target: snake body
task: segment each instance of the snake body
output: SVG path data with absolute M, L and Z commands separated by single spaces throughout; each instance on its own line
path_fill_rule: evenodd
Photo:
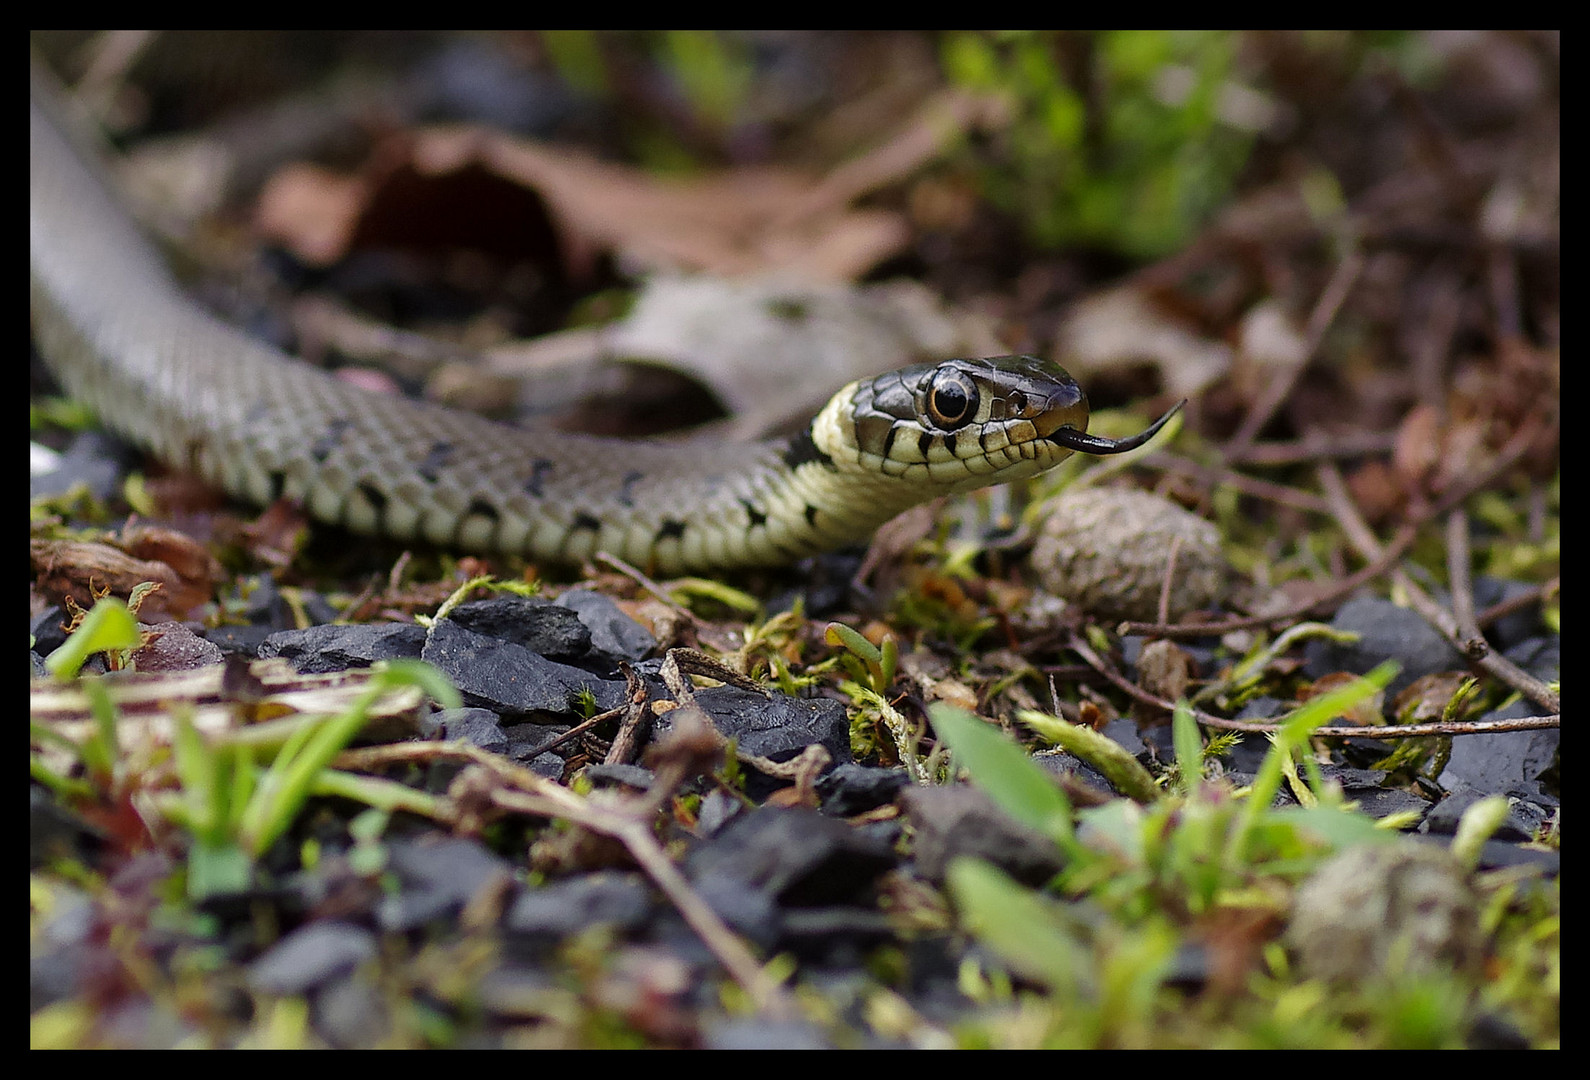
M 1074 452 L 1114 453 L 1146 442 L 1171 415 L 1132 439 L 1114 441 L 1087 435 L 1087 398 L 1062 368 L 1028 356 L 922 364 L 850 384 L 837 393 L 802 435 L 790 441 L 751 444 L 643 443 L 521 430 L 423 402 L 365 392 L 262 343 L 209 315 L 185 295 L 160 257 L 110 192 L 98 163 L 61 129 L 58 104 L 35 81 L 30 112 L 30 302 L 35 341 L 63 389 L 92 408 L 107 427 L 166 462 L 257 505 L 285 497 L 301 504 L 313 518 L 357 533 L 427 541 L 464 550 L 508 552 L 567 564 L 604 551 L 663 573 L 777 563 L 865 538 L 897 512 L 935 497 L 1035 475 Z

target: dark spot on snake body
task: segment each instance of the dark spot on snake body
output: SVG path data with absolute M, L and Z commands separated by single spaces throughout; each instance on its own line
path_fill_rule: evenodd
M 816 528 L 816 520 L 819 512 L 817 507 L 807 503 L 804 512 L 805 519 L 811 528 Z
M 544 497 L 543 484 L 547 476 L 554 467 L 554 463 L 546 459 L 535 459 L 531 465 L 531 476 L 525 483 L 524 490 L 533 497 L 539 499 Z
M 918 438 L 918 449 L 920 454 L 924 460 L 929 460 L 929 451 L 934 441 L 934 437 L 930 432 L 922 431 Z
M 378 517 L 384 517 L 389 498 L 379 488 L 367 482 L 361 482 L 358 486 L 359 492 L 375 511 Z
M 203 475 L 204 444 L 201 440 L 192 439 L 185 442 L 184 457 L 186 464 L 185 471 L 197 475 Z
M 438 481 L 439 471 L 446 467 L 455 451 L 454 445 L 446 441 L 436 441 L 430 448 L 425 458 L 416 467 L 416 472 L 429 483 L 434 484 Z
M 943 438 L 943 444 L 952 456 L 955 454 L 956 448 L 957 433 L 949 432 Z
M 598 533 L 603 525 L 599 519 L 585 512 L 578 512 L 574 516 L 570 526 L 570 532 L 585 530 Z
M 800 300 L 787 298 L 777 298 L 767 302 L 765 306 L 768 313 L 774 318 L 789 322 L 797 322 L 805 320 L 809 314 L 808 305 Z
M 832 458 L 817 446 L 809 428 L 793 439 L 783 453 L 782 458 L 786 466 L 793 469 L 807 463 L 816 462 L 829 469 L 836 469 Z
M 687 527 L 686 523 L 673 519 L 665 519 L 655 534 L 654 541 L 659 543 L 664 540 L 671 538 L 682 538 Z
M 340 418 L 330 422 L 322 435 L 311 447 L 309 452 L 317 464 L 324 463 L 327 459 L 341 444 L 344 436 L 352 425 L 352 421 L 346 418 Z
M 630 471 L 622 477 L 618 500 L 624 507 L 633 507 L 633 486 L 643 478 L 645 474 L 639 471 Z
M 281 470 L 275 470 L 269 473 L 270 493 L 269 501 L 274 502 L 282 498 L 285 492 L 287 481 L 286 473 Z
M 892 425 L 884 439 L 881 456 L 887 459 L 890 455 L 893 444 L 900 430 L 897 425 Z
M 747 500 L 741 499 L 741 504 L 746 510 L 750 529 L 765 526 L 768 520 L 767 514 L 759 509 L 756 505 Z
M 466 512 L 466 516 L 476 516 L 489 520 L 495 526 L 500 522 L 500 513 L 493 505 L 478 498 L 471 501 Z

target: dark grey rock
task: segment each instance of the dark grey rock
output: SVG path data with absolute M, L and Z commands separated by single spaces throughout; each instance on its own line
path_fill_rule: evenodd
M 1537 780 L 1551 768 L 1556 760 L 1560 741 L 1560 728 L 1470 735 L 1453 738 L 1451 755 L 1437 782 L 1449 790 L 1470 790 L 1485 794 L 1503 792 L 1521 783 Z M 1485 720 L 1513 719 L 1537 714 L 1539 707 L 1521 700 L 1486 715 Z
M 696 893 L 735 932 L 762 950 L 772 949 L 779 940 L 782 926 L 779 909 L 772 897 L 765 892 L 748 888 L 740 881 L 724 876 L 708 876 L 695 885 Z M 685 932 L 694 937 L 694 931 L 685 927 Z
M 489 709 L 470 707 L 437 711 L 430 720 L 437 728 L 438 737 L 448 740 L 462 740 L 490 753 L 508 754 L 511 746 L 509 736 L 503 729 L 500 718 Z
M 251 659 L 258 657 L 261 646 L 273 634 L 278 632 L 271 627 L 258 625 L 208 627 L 202 631 L 204 637 L 219 648 L 224 655 L 239 655 Z
M 1400 665 L 1400 671 L 1387 688 L 1386 696 L 1389 701 L 1418 678 L 1438 672 L 1467 669 L 1466 661 L 1441 635 L 1413 611 L 1375 597 L 1354 597 L 1341 606 L 1331 623 L 1333 627 L 1358 633 L 1361 639 L 1354 645 L 1339 645 L 1321 640 L 1312 640 L 1305 646 L 1306 674 L 1316 679 L 1341 670 L 1362 676 L 1386 659 L 1396 660 Z
M 583 775 L 597 787 L 618 788 L 626 788 L 638 792 L 644 792 L 649 790 L 655 778 L 650 770 L 638 766 L 626 764 L 599 764 L 586 767 Z
M 193 670 L 221 663 L 224 657 L 221 649 L 182 623 L 170 622 L 151 626 L 139 625 L 145 636 L 144 644 L 134 652 L 133 657 L 138 670 L 148 672 Z
M 1536 603 L 1501 618 L 1485 630 L 1486 637 L 1493 647 L 1504 652 L 1545 630 L 1540 604 Z M 1529 592 L 1538 587 L 1525 582 L 1503 580 L 1482 575 L 1475 578 L 1473 585 L 1474 608 L 1477 612 Z
M 288 934 L 248 966 L 247 980 L 250 987 L 259 992 L 280 995 L 303 994 L 348 972 L 377 954 L 375 935 L 359 925 L 335 920 L 326 920 L 307 924 Z
M 1121 794 L 1105 776 L 1087 762 L 1064 750 L 1055 749 L 1032 754 L 1032 761 L 1045 771 L 1057 777 L 1068 777 L 1104 795 Z
M 847 966 L 860 963 L 867 952 L 895 937 L 895 929 L 888 916 L 882 911 L 854 906 L 814 907 L 784 909 L 778 946 L 802 958 Z
M 375 910 L 378 920 L 385 929 L 408 930 L 438 918 L 458 914 L 480 891 L 512 876 L 509 865 L 477 842 L 462 838 L 443 837 L 416 840 L 400 839 L 387 842 L 388 868 L 400 882 L 399 890 L 382 898 Z
M 914 855 L 917 872 L 931 881 L 942 882 L 951 860 L 959 856 L 971 856 L 988 861 L 1025 884 L 1038 885 L 1050 880 L 1063 866 L 1056 844 L 1039 832 L 1011 819 L 979 789 L 963 786 L 914 787 L 902 795 L 901 801 L 917 831 Z
M 321 625 L 302 630 L 287 630 L 272 634 L 259 646 L 259 658 L 281 657 L 290 661 L 299 672 L 307 674 L 332 672 L 365 667 L 382 660 L 420 658 L 426 638 L 426 629 L 411 622 L 367 625 Z
M 909 779 L 904 770 L 864 766 L 848 761 L 829 771 L 818 780 L 816 790 L 822 801 L 821 810 L 825 815 L 836 817 L 849 817 L 891 803 L 901 790 L 909 784 Z
M 844 704 L 827 698 L 798 699 L 776 692 L 769 696 L 731 686 L 721 686 L 697 691 L 696 702 L 712 718 L 714 725 L 724 737 L 737 739 L 739 751 L 781 762 L 797 757 L 809 744 L 818 743 L 827 749 L 834 763 L 841 764 L 852 760 L 849 744 L 848 718 Z
M 650 655 L 657 647 L 657 640 L 646 628 L 631 618 L 608 596 L 588 590 L 577 589 L 564 592 L 557 600 L 558 604 L 573 611 L 589 629 L 593 651 L 613 661 L 622 660 L 636 662 Z
M 576 701 L 582 690 L 592 694 L 597 712 L 611 710 L 623 700 L 626 685 L 621 681 L 607 681 L 581 669 L 548 660 L 521 646 L 469 631 L 447 618 L 433 623 L 420 655 L 450 678 L 468 704 L 489 709 L 505 717 L 558 717 L 583 718 Z
M 635 930 L 649 919 L 653 909 L 651 894 L 644 881 L 638 875 L 603 871 L 555 882 L 520 893 L 506 916 L 506 928 L 513 933 L 558 941 L 596 924 L 610 925 L 622 930 Z
M 1493 839 L 1506 843 L 1523 843 L 1533 841 L 1537 833 L 1551 817 L 1555 809 L 1544 800 L 1508 795 L 1509 808 L 1506 817 L 1493 835 Z M 1464 788 L 1453 792 L 1430 811 L 1422 825 L 1424 831 L 1432 835 L 1452 836 L 1456 833 L 1463 813 L 1490 793 Z
M 819 1050 L 832 1048 L 832 1044 L 818 1027 L 805 1021 L 784 1021 L 754 1017 L 730 1020 L 708 1026 L 704 1033 L 703 1048 L 718 1050 Z
M 1507 650 L 1504 655 L 1510 660 L 1540 680 L 1549 682 L 1559 680 L 1561 669 L 1560 636 L 1530 638 Z
M 315 1029 L 333 1046 L 346 1049 L 369 1048 L 377 1045 L 390 1034 L 391 1019 L 379 989 L 373 982 L 354 973 L 335 980 L 323 988 L 314 1003 L 313 1022 Z
M 838 821 L 806 809 L 765 807 L 729 822 L 720 832 L 691 851 L 686 861 L 687 876 L 701 884 L 716 876 L 765 893 L 786 906 L 816 906 L 857 902 L 867 897 L 877 877 L 896 863 L 893 851 Z
M 33 617 L 30 623 L 30 633 L 34 640 L 33 649 L 43 656 L 47 656 L 65 643 L 67 635 L 64 626 L 70 621 L 63 608 L 57 605 L 52 605 Z
M 575 665 L 588 657 L 592 648 L 591 632 L 572 610 L 539 598 L 511 596 L 497 596 L 460 605 L 447 616 L 457 625 L 478 634 L 519 645 L 548 659 Z

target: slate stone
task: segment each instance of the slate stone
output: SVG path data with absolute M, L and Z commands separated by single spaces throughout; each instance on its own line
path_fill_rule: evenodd
M 851 761 L 848 721 L 845 706 L 840 702 L 825 698 L 798 699 L 776 692 L 769 696 L 731 686 L 722 686 L 696 691 L 696 700 L 723 736 L 736 739 L 741 752 L 781 762 L 797 757 L 808 745 L 816 743 L 826 747 L 835 765 Z
M 397 892 L 383 897 L 376 907 L 377 920 L 385 929 L 409 930 L 441 917 L 456 915 L 483 889 L 498 881 L 511 877 L 511 866 L 479 843 L 465 838 L 442 837 L 416 840 L 402 838 L 386 842 L 388 870 L 396 876 L 401 886 Z
M 596 924 L 611 925 L 623 931 L 636 930 L 650 918 L 653 902 L 648 887 L 638 875 L 608 871 L 601 871 L 550 883 L 521 893 L 509 910 L 505 920 L 506 928 L 513 933 L 551 940 L 560 940 Z
M 246 978 L 249 986 L 258 992 L 280 995 L 303 994 L 346 973 L 377 954 L 377 946 L 374 934 L 359 925 L 335 920 L 325 920 L 307 924 L 291 932 L 249 965 Z
M 67 637 L 64 625 L 70 621 L 63 608 L 58 605 L 51 605 L 30 620 L 30 633 L 34 639 L 33 649 L 42 656 L 46 656 L 64 644 Z
M 659 645 L 650 631 L 629 616 L 609 596 L 589 590 L 575 589 L 563 593 L 556 603 L 574 612 L 590 632 L 592 651 L 613 661 L 622 660 L 636 662 L 650 655 Z
M 625 683 L 603 680 L 585 670 L 548 660 L 519 645 L 474 633 L 445 618 L 433 623 L 420 655 L 450 678 L 468 704 L 489 709 L 506 718 L 547 716 L 583 719 L 575 700 L 581 690 L 589 690 L 595 699 L 597 712 L 611 710 L 623 701 Z
M 314 1001 L 312 1014 L 315 1030 L 333 1046 L 346 1049 L 365 1048 L 380 1045 L 391 1033 L 391 1019 L 381 991 L 372 981 L 353 974 L 334 980 L 321 991 Z
M 863 766 L 853 762 L 847 762 L 829 771 L 817 781 L 816 790 L 822 801 L 821 812 L 830 817 L 849 817 L 891 803 L 902 789 L 911 783 L 904 770 Z
M 1556 761 L 1560 740 L 1560 728 L 1469 735 L 1453 738 L 1450 758 L 1437 781 L 1448 790 L 1471 790 L 1483 793 L 1500 793 L 1520 783 L 1538 780 Z M 1521 700 L 1485 715 L 1486 720 L 1514 719 L 1538 714 L 1539 708 L 1532 703 Z
M 1561 667 L 1560 637 L 1556 636 L 1529 638 L 1505 652 L 1505 657 L 1537 678 L 1548 682 L 1560 679 Z
M 589 766 L 584 769 L 583 775 L 597 787 L 628 789 L 635 792 L 644 792 L 649 790 L 655 778 L 650 770 L 638 766 L 626 764 L 599 764 Z
M 588 658 L 592 648 L 591 632 L 572 610 L 538 598 L 511 596 L 498 596 L 460 605 L 447 616 L 455 624 L 478 634 L 519 645 L 548 659 L 573 664 Z
M 783 1021 L 752 1017 L 729 1020 L 707 1026 L 703 1034 L 703 1048 L 717 1050 L 816 1050 L 829 1049 L 834 1046 L 816 1025 L 800 1020 Z
M 1502 823 L 1493 834 L 1493 840 L 1511 843 L 1523 843 L 1533 841 L 1537 833 L 1551 817 L 1555 808 L 1544 801 L 1498 792 L 1508 798 L 1509 805 L 1508 812 Z M 1433 835 L 1454 836 L 1464 812 L 1475 803 L 1488 796 L 1487 793 L 1465 788 L 1455 791 L 1433 808 L 1423 823 L 1424 830 Z
M 772 897 L 764 892 L 746 887 L 742 882 L 726 876 L 712 875 L 695 884 L 695 890 L 705 903 L 734 931 L 758 948 L 764 950 L 772 949 L 779 940 L 782 929 L 780 910 Z M 680 931 L 692 938 L 696 937 L 694 930 L 683 924 L 681 919 Z
M 1004 813 L 980 790 L 967 786 L 912 787 L 900 799 L 917 831 L 914 853 L 916 871 L 931 881 L 942 882 L 951 860 L 963 855 L 984 859 L 1025 884 L 1040 886 L 1064 867 L 1055 843 L 1035 830 L 1017 822 Z
M 1362 635 L 1356 644 L 1343 645 L 1316 639 L 1305 645 L 1306 673 L 1316 679 L 1340 670 L 1361 676 L 1388 658 L 1398 661 L 1401 669 L 1385 691 L 1388 702 L 1419 677 L 1439 672 L 1467 669 L 1465 659 L 1416 612 L 1375 597 L 1356 597 L 1343 604 L 1331 622 L 1333 627 Z
M 1069 777 L 1104 795 L 1121 794 L 1101 772 L 1075 755 L 1059 749 L 1033 753 L 1032 761 L 1045 771 L 1057 777 Z
M 1525 846 L 1522 842 L 1515 843 L 1504 839 L 1492 838 L 1483 844 L 1476 870 L 1486 871 L 1515 866 L 1530 866 L 1539 869 L 1544 877 L 1550 878 L 1560 875 L 1560 851 Z M 1449 828 L 1440 835 L 1433 828 L 1427 833 L 1412 834 L 1412 840 L 1442 849 L 1449 849 L 1453 830 Z
M 854 906 L 786 908 L 783 912 L 778 947 L 803 958 L 847 965 L 859 964 L 867 952 L 895 937 L 895 930 L 888 916 L 881 911 Z
M 1540 606 L 1538 602 L 1505 616 L 1486 628 L 1485 634 L 1492 647 L 1504 652 L 1545 630 Z M 1529 592 L 1538 587 L 1529 583 L 1503 580 L 1480 574 L 1473 582 L 1474 607 L 1477 612 Z
M 569 730 L 569 725 L 548 725 L 523 723 L 504 726 L 503 730 L 509 741 L 509 747 L 505 754 L 516 761 L 525 764 L 540 775 L 554 779 L 561 777 L 564 765 L 564 757 L 558 752 L 567 753 L 573 743 L 565 743 L 559 750 L 547 751 L 543 749 Z
M 704 883 L 715 876 L 767 894 L 786 906 L 814 906 L 851 903 L 867 897 L 877 877 L 896 863 L 890 848 L 810 809 L 765 807 L 729 822 L 720 832 L 691 851 L 686 860 L 686 873 L 692 880 Z
M 220 648 L 181 623 L 170 622 L 151 626 L 140 625 L 140 630 L 150 634 L 143 645 L 133 653 L 133 659 L 138 670 L 147 672 L 192 670 L 221 663 L 224 656 Z
M 301 630 L 287 630 L 271 634 L 259 647 L 259 658 L 281 657 L 291 662 L 300 673 L 315 674 L 367 667 L 380 660 L 420 658 L 426 637 L 426 629 L 410 622 L 366 625 L 320 625 Z
M 262 644 L 273 634 L 278 632 L 271 627 L 256 625 L 229 625 L 217 627 L 208 627 L 201 632 L 204 637 L 219 648 L 224 655 L 240 655 L 249 659 L 257 658 Z
M 441 710 L 433 714 L 430 721 L 437 728 L 436 737 L 445 740 L 461 740 L 488 752 L 498 754 L 508 754 L 510 749 L 510 738 L 502 727 L 500 718 L 490 709 L 468 707 L 456 709 Z

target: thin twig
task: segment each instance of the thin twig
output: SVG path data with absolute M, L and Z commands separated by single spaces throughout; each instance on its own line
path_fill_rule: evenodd
M 1329 512 L 1328 506 L 1323 499 L 1311 492 L 1245 475 L 1229 468 L 1214 468 L 1161 451 L 1143 464 L 1150 468 L 1163 468 L 1170 472 L 1193 476 L 1205 487 L 1228 486 L 1244 494 L 1303 511 L 1324 514 Z
M 1472 647 L 1461 636 L 1453 616 L 1438 604 L 1400 568 L 1392 571 L 1394 583 L 1408 596 L 1409 605 L 1468 659 L 1469 665 L 1518 691 L 1552 713 L 1560 713 L 1560 698 L 1548 686 L 1502 656 L 1490 650 L 1481 637 L 1477 639 L 1479 647 Z M 1361 556 L 1367 559 L 1380 559 L 1383 554 L 1378 543 L 1358 513 L 1340 473 L 1332 463 L 1323 463 L 1316 469 L 1325 494 L 1338 508 L 1339 522 L 1346 536 Z
M 1295 465 L 1325 459 L 1352 458 L 1390 453 L 1396 446 L 1397 432 L 1356 432 L 1332 433 L 1316 430 L 1307 433 L 1299 440 L 1289 442 L 1275 441 L 1255 444 L 1239 452 L 1228 449 L 1224 455 L 1228 464 L 1270 467 Z
M 1120 634 L 1143 634 L 1173 639 L 1197 638 L 1221 635 L 1233 631 L 1271 625 L 1302 617 L 1351 592 L 1384 573 L 1412 546 L 1419 528 L 1427 521 L 1460 505 L 1474 494 L 1502 478 L 1527 452 L 1540 433 L 1540 423 L 1528 423 L 1515 432 L 1486 468 L 1452 485 L 1434 502 L 1404 524 L 1386 545 L 1382 558 L 1371 560 L 1368 566 L 1342 580 L 1317 597 L 1269 614 L 1207 623 L 1161 624 L 1126 622 L 1117 629 Z
M 1460 721 L 1405 725 L 1369 726 L 1345 725 L 1314 728 L 1313 734 L 1322 737 L 1360 737 L 1372 739 L 1386 739 L 1436 735 L 1451 736 L 1553 728 L 1560 728 L 1560 714 L 1487 721 Z M 1079 636 L 1074 636 L 1068 646 L 1110 683 L 1135 700 L 1168 711 L 1174 710 L 1177 703 L 1163 699 L 1140 688 L 1104 662 Z M 1240 732 L 1265 733 L 1280 731 L 1280 723 L 1234 720 L 1216 716 L 1193 708 L 1192 713 L 1196 721 L 1203 726 Z
M 685 607 L 676 601 L 658 584 L 640 570 L 629 563 L 605 551 L 600 551 L 594 554 L 594 561 L 604 564 L 633 580 L 654 597 L 688 620 L 694 620 L 694 615 Z
M 1512 614 L 1543 603 L 1549 598 L 1560 592 L 1560 577 L 1554 577 L 1544 583 L 1530 588 L 1514 596 L 1498 602 L 1478 613 L 1475 618 L 1476 625 L 1482 629 Z
M 1366 261 L 1363 252 L 1355 247 L 1339 261 L 1312 312 L 1304 333 L 1304 343 L 1299 362 L 1280 372 L 1266 386 L 1226 448 L 1227 454 L 1241 453 L 1247 450 L 1286 400 L 1317 350 L 1325 334 L 1362 270 Z
M 640 819 L 621 810 L 597 806 L 565 788 L 495 754 L 462 742 L 407 744 L 346 751 L 333 762 L 338 768 L 369 769 L 390 763 L 444 758 L 461 759 L 482 767 L 499 782 L 487 793 L 492 805 L 500 809 L 533 816 L 563 819 L 620 841 L 632 857 L 696 933 L 726 971 L 765 1013 L 776 1018 L 790 1018 L 797 1013 L 785 989 L 768 975 L 749 948 L 700 897 L 675 868 L 651 830 L 651 813 Z
M 1488 648 L 1476 622 L 1470 566 L 1471 554 L 1467 514 L 1459 507 L 1449 513 L 1446 520 L 1447 563 L 1452 616 L 1455 629 L 1462 641 L 1465 655 L 1470 655 L 1478 648 Z

